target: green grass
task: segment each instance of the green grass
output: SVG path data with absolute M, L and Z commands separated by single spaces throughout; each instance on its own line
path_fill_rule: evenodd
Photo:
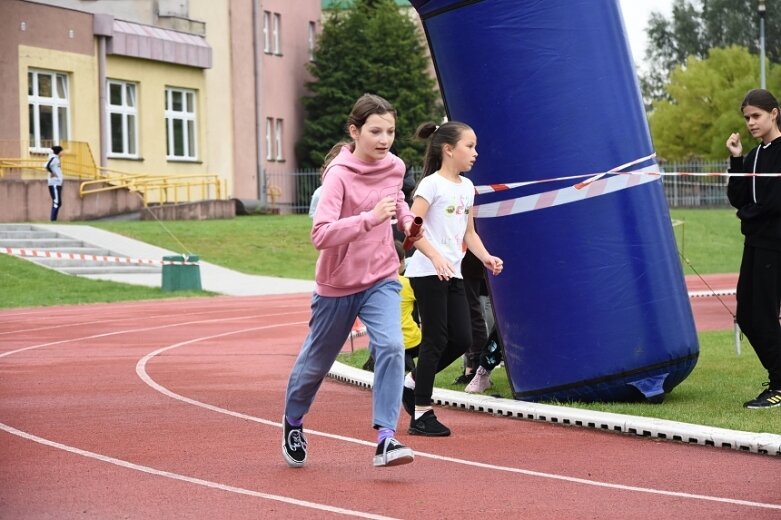
M 41 267 L 28 261 L 0 253 L 0 308 L 33 307 L 57 305 L 112 302 L 192 296 L 206 296 L 213 293 L 187 291 L 165 292 L 161 289 L 100 280 L 95 280 L 64 274 Z
M 675 223 L 674 230 L 679 253 L 690 262 L 691 267 L 684 262 L 684 274 L 694 274 L 692 268 L 701 274 L 716 273 L 738 273 L 742 254 L 743 237 L 740 233 L 739 222 L 733 209 L 671 209 L 671 217 Z
M 267 215 L 238 217 L 234 219 L 198 221 L 166 221 L 161 224 L 155 221 L 130 221 L 92 222 L 87 224 L 177 252 L 198 254 L 201 260 L 249 274 L 313 280 L 317 253 L 310 241 L 311 219 L 306 215 L 277 216 Z
M 763 370 L 747 341 L 742 341 L 742 355 L 735 354 L 734 335 L 731 331 L 700 333 L 700 358 L 691 375 L 673 390 L 666 398 L 663 404 L 627 403 L 562 403 L 550 402 L 545 404 L 561 404 L 571 407 L 670 420 L 744 431 L 775 433 L 781 432 L 781 414 L 776 410 L 747 410 L 742 407 L 742 402 L 754 397 L 763 389 L 758 385 Z M 491 376 L 494 384 L 485 394 L 513 399 L 506 372 L 503 367 L 494 370 Z M 451 385 L 461 372 L 460 359 L 436 376 L 435 387 L 463 391 L 463 386 Z M 361 367 L 368 356 L 368 350 L 364 348 L 349 354 L 340 354 L 340 361 L 355 367 Z

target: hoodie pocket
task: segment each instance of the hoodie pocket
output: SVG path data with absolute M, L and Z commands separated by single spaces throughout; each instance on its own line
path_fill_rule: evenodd
M 344 288 L 361 287 L 369 285 L 388 275 L 391 257 L 395 255 L 395 251 L 382 241 L 360 241 L 348 244 L 345 248 L 339 248 L 333 251 L 326 250 L 321 257 L 321 263 L 317 270 L 317 283 L 337 288 Z

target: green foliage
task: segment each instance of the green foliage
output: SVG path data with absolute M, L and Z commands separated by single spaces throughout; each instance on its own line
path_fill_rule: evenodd
M 759 65 L 758 60 L 744 48 L 733 46 L 725 49 L 713 48 L 706 58 L 690 57 L 684 66 L 676 67 L 666 87 L 667 98 L 654 102 L 649 122 L 656 150 L 660 157 L 672 161 L 698 158 L 715 160 L 727 157 L 725 144 L 727 137 L 733 132 L 741 132 L 744 147 L 747 151 L 757 145 L 746 129 L 740 109 L 740 105 L 747 91 L 756 87 Z M 769 90 L 774 91 L 781 87 L 781 70 L 776 66 L 770 66 L 767 77 Z
M 665 17 L 658 13 L 652 13 L 647 26 L 648 44 L 646 55 L 649 65 L 641 80 L 644 97 L 648 100 L 658 100 L 667 97 L 664 86 L 675 68 L 684 65 L 690 57 L 705 59 L 710 49 L 727 47 L 735 45 L 747 48 L 754 55 L 759 55 L 759 16 L 757 10 L 757 0 L 675 0 L 670 18 Z M 781 62 L 781 6 L 778 2 L 768 1 L 765 19 L 765 42 L 767 58 L 773 63 Z M 758 84 L 759 72 L 753 76 L 754 85 Z
M 319 168 L 326 154 L 335 143 L 347 139 L 345 124 L 354 101 L 364 93 L 378 94 L 391 102 L 397 110 L 396 147 L 398 155 L 408 164 L 422 164 L 423 144 L 410 139 L 417 125 L 425 121 L 442 119 L 442 114 L 434 81 L 428 74 L 426 52 L 419 32 L 414 22 L 401 12 L 392 0 L 357 0 L 352 8 L 335 10 L 324 23 L 309 70 L 314 79 L 307 84 L 311 94 L 303 99 L 306 115 L 303 136 L 297 144 L 297 156 L 300 167 Z

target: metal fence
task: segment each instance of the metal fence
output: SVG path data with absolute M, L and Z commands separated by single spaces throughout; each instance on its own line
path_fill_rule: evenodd
M 682 208 L 705 207 L 729 207 L 729 203 L 726 195 L 728 178 L 724 176 L 702 177 L 693 177 L 670 175 L 662 178 L 664 191 L 669 207 Z M 661 171 L 667 173 L 725 173 L 728 168 L 728 161 L 701 161 L 666 163 L 660 163 Z
M 299 214 L 308 212 L 312 193 L 320 184 L 320 173 L 318 168 L 291 172 L 267 170 L 266 175 L 266 191 L 269 206 L 285 214 L 294 213 Z M 663 177 L 662 181 L 665 195 L 669 206 L 677 208 L 710 207 L 729 207 L 726 193 L 727 177 L 694 177 L 670 175 Z M 665 162 L 660 163 L 661 172 L 669 173 L 723 173 L 727 171 L 728 161 L 715 161 Z M 419 178 L 422 168 L 413 168 Z

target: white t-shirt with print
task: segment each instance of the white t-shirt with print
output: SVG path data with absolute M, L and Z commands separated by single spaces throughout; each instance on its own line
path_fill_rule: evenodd
M 454 266 L 454 277 L 461 278 L 461 262 L 465 253 L 464 235 L 467 228 L 468 216 L 474 203 L 474 186 L 471 180 L 463 176 L 459 177 L 460 182 L 454 183 L 436 172 L 421 179 L 414 196 L 421 197 L 429 203 L 429 208 L 424 219 L 424 237 Z M 415 277 L 437 275 L 434 265 L 422 252 L 416 251 L 409 260 L 404 276 Z

